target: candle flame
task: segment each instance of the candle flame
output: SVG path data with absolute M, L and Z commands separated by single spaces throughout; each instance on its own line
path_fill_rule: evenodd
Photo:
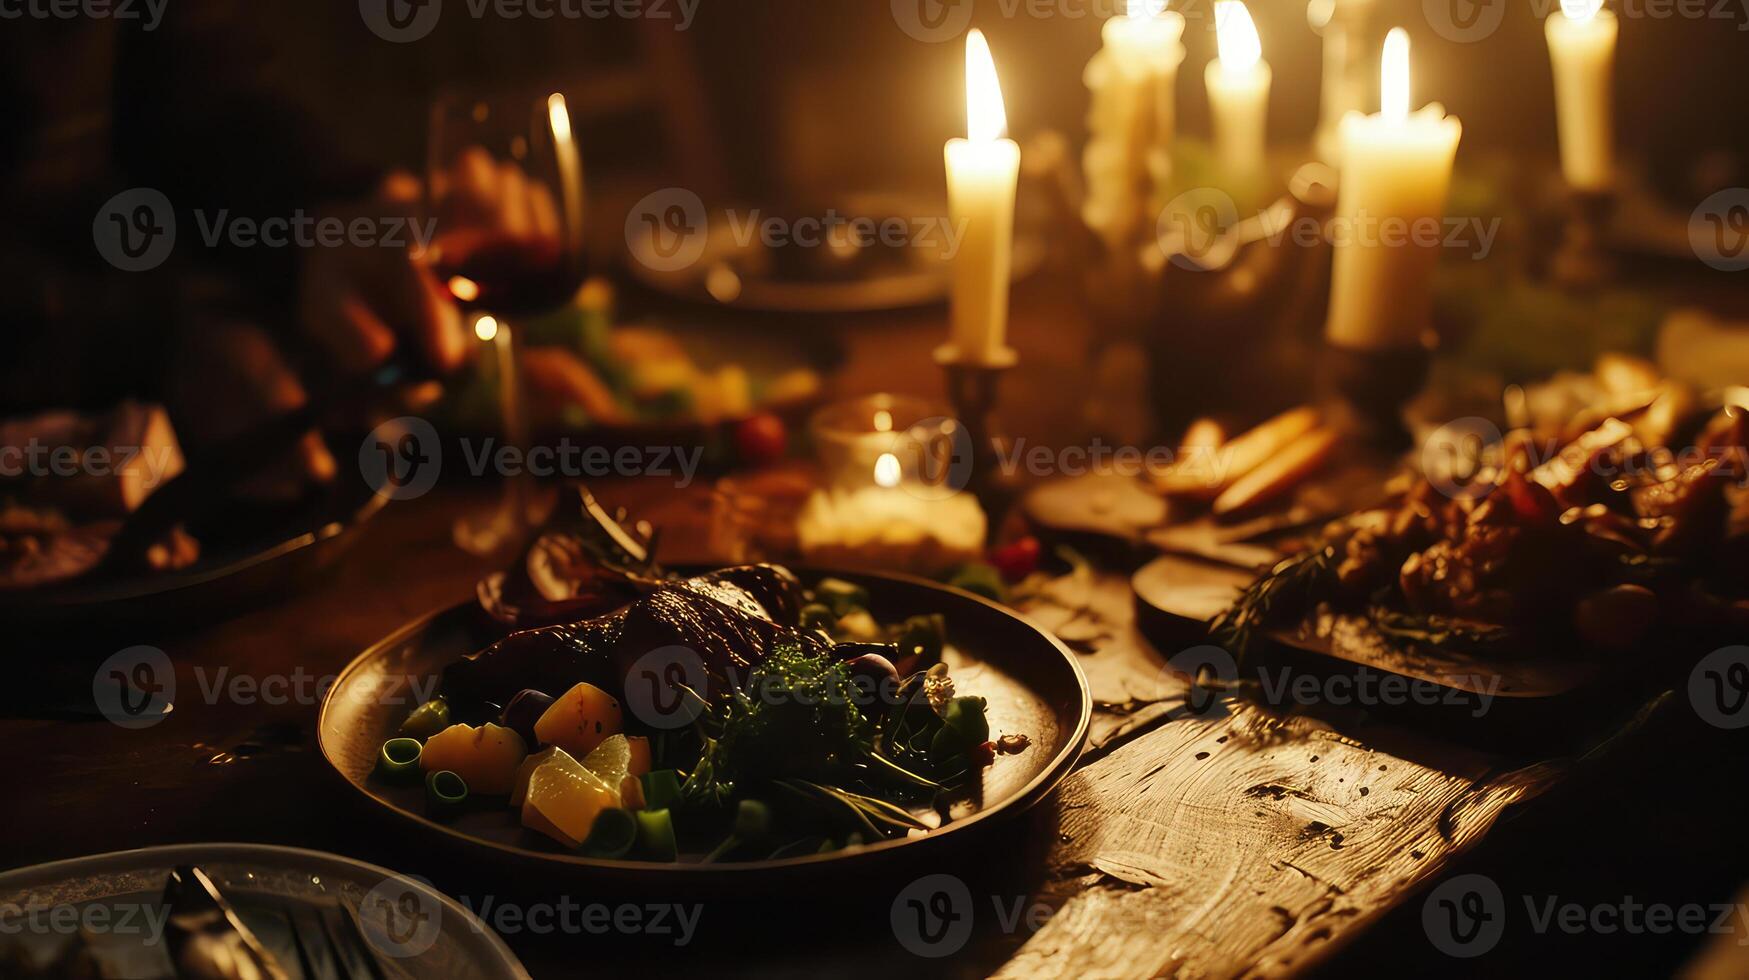
M 479 340 L 487 342 L 493 341 L 498 334 L 499 326 L 495 318 L 488 315 L 480 317 L 475 323 L 474 332 Z
M 897 456 L 892 453 L 883 453 L 878 458 L 874 468 L 874 480 L 878 486 L 889 489 L 895 487 L 899 484 L 901 476 L 901 465 Z
M 990 49 L 981 31 L 974 29 L 968 33 L 966 49 L 966 81 L 968 136 L 975 141 L 992 141 L 1002 137 L 1007 126 L 1004 102 Z
M 1168 5 L 1168 0 L 1127 0 L 1126 7 L 1126 16 L 1133 18 L 1150 18 L 1157 17 L 1164 12 Z
M 891 432 L 893 423 L 892 415 L 888 410 L 880 409 L 875 412 L 872 419 L 874 429 L 878 432 Z
M 1404 120 L 1409 112 L 1410 90 L 1409 37 L 1401 27 L 1391 29 L 1384 42 L 1381 64 L 1381 112 L 1387 119 Z
M 1561 7 L 1563 15 L 1572 21 L 1587 21 L 1592 19 L 1602 7 L 1603 0 L 1561 0 Z
M 1218 53 L 1223 72 L 1229 75 L 1239 76 L 1250 72 L 1261 58 L 1260 40 L 1253 20 L 1243 0 L 1216 0 L 1215 9 Z
M 552 93 L 548 98 L 547 103 L 549 114 L 549 118 L 555 139 L 559 143 L 567 143 L 571 138 L 571 126 L 565 98 L 561 93 Z

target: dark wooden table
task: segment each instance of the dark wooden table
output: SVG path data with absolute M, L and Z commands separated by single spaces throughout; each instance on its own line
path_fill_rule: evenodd
M 1552 953 L 1566 966 L 1668 975 L 1708 937 L 1536 934 L 1518 928 L 1482 961 L 1441 955 L 1421 925 L 1422 889 L 1453 871 L 1487 873 L 1509 897 L 1557 895 L 1564 901 L 1730 902 L 1749 871 L 1735 797 L 1749 736 L 1709 728 L 1676 703 L 1599 760 L 1513 758 L 1364 719 L 1276 716 L 1242 705 L 1210 718 L 1174 712 L 1182 693 L 1158 650 L 1137 634 L 1121 569 L 1061 582 L 1028 609 L 1044 625 L 1095 638 L 1081 657 L 1101 707 L 1084 765 L 1047 802 L 939 863 L 856 880 L 813 882 L 800 893 L 662 897 L 513 872 L 408 833 L 366 809 L 316 753 L 312 732 L 322 680 L 403 621 L 466 598 L 485 566 L 449 544 L 452 520 L 491 499 L 492 486 L 454 484 L 384 511 L 340 566 L 317 586 L 204 622 L 95 641 L 53 636 L 9 637 L 9 656 L 30 666 L 13 683 L 39 686 L 50 703 L 90 699 L 91 666 L 119 647 L 144 642 L 164 649 L 177 665 L 177 711 L 160 725 L 133 732 L 104 722 L 10 718 L 0 722 L 13 788 L 6 796 L 0 865 L 11 867 L 85 854 L 176 842 L 239 840 L 319 847 L 422 876 L 469 902 L 703 901 L 699 938 L 682 949 L 663 936 L 506 935 L 537 978 L 585 973 L 893 976 L 1280 976 L 1328 972 L 1520 975 Z M 1027 365 L 1008 381 L 1010 429 L 1057 446 L 1078 438 L 1086 331 L 1056 290 L 1035 283 L 1016 296 L 1016 336 Z M 849 330 L 850 361 L 839 390 L 940 391 L 926 353 L 943 331 L 937 312 L 878 318 Z M 950 956 L 923 959 L 896 938 L 890 917 L 895 898 L 921 874 L 950 873 L 966 885 L 977 928 Z M 664 526 L 671 560 L 707 559 L 705 487 L 626 478 L 597 484 L 599 494 Z M 237 695 L 273 678 L 273 694 Z

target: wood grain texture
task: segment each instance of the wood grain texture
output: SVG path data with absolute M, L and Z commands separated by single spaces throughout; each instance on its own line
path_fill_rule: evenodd
M 1003 977 L 1279 977 L 1299 974 L 1409 895 L 1457 853 L 1480 839 L 1508 807 L 1535 796 L 1561 775 L 1564 766 L 1548 762 L 1510 771 L 1482 753 L 1426 742 L 1400 731 L 1341 731 L 1305 715 L 1279 716 L 1237 701 L 1199 717 L 1183 708 L 1184 685 L 1134 627 L 1119 576 L 1092 575 L 1033 600 L 1032 614 L 1042 623 L 1068 622 L 1065 606 L 1081 609 L 1079 620 L 1097 619 L 1106 640 L 1082 659 L 1104 713 L 1096 722 L 1093 761 L 1066 782 L 1058 796 L 1061 837 L 1053 847 L 1041 899 L 1058 911 L 996 975 Z

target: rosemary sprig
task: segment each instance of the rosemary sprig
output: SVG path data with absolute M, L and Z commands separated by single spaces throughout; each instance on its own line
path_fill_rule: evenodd
M 1437 647 L 1458 646 L 1472 649 L 1502 643 L 1508 639 L 1511 631 L 1507 627 L 1480 622 L 1459 620 L 1433 614 L 1420 614 L 1397 611 L 1375 606 L 1369 612 L 1369 617 L 1380 633 L 1395 641 Z
M 1210 637 L 1242 664 L 1257 633 L 1279 619 L 1281 615 L 1298 612 L 1335 582 L 1336 546 L 1326 542 L 1319 542 L 1305 550 L 1281 561 L 1245 589 L 1210 625 Z

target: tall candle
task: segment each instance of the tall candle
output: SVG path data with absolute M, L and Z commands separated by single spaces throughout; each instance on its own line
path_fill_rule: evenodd
M 1217 159 L 1230 183 L 1241 186 L 1256 181 L 1264 173 L 1267 107 L 1272 75 L 1269 64 L 1262 59 L 1260 41 L 1252 18 L 1242 0 L 1217 0 L 1215 6 L 1218 58 L 1210 62 L 1204 74 L 1210 103 Z
M 1443 236 L 1439 231 L 1462 125 L 1436 102 L 1410 113 L 1409 44 L 1405 31 L 1396 27 L 1386 37 L 1381 64 L 1381 112 L 1366 116 L 1351 112 L 1342 125 L 1342 173 L 1335 219 L 1337 232 L 1326 335 L 1332 345 L 1363 350 L 1392 350 L 1417 346 L 1430 326 L 1433 276 Z
M 1315 135 L 1315 146 L 1320 159 L 1334 167 L 1340 164 L 1340 134 L 1342 121 L 1350 111 L 1363 112 L 1367 92 L 1371 86 L 1372 69 L 1363 54 L 1377 0 L 1309 0 L 1307 14 L 1310 27 L 1323 39 L 1319 121 Z
M 1611 80 L 1618 25 L 1615 15 L 1601 8 L 1602 0 L 1562 0 L 1561 11 L 1546 19 L 1545 28 L 1553 68 L 1562 168 L 1567 184 L 1577 189 L 1593 191 L 1606 189 L 1611 183 L 1613 166 L 1611 96 Z
M 1127 0 L 1126 13 L 1112 17 L 1102 26 L 1102 47 L 1086 65 L 1083 78 L 1091 94 L 1088 122 L 1090 137 L 1083 162 L 1088 184 L 1084 220 L 1116 244 L 1143 223 L 1154 185 L 1166 180 L 1175 128 L 1174 94 L 1178 67 L 1185 53 L 1181 40 L 1185 24 L 1184 16 L 1165 9 L 1167 0 Z
M 951 330 L 948 356 L 965 363 L 994 364 L 1011 357 L 1005 338 L 1012 257 L 1013 222 L 1020 157 L 1018 144 L 1002 136 L 1006 128 L 1005 109 L 991 53 L 981 32 L 975 29 L 968 35 L 966 49 L 966 86 L 968 138 L 950 140 L 944 148 L 950 210 L 955 226 L 963 229 L 963 240 L 954 261 L 951 296 Z

